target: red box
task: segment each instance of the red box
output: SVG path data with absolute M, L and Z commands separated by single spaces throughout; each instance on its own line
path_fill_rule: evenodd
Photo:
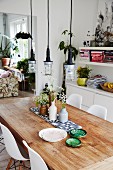
M 101 52 L 95 51 L 91 51 L 91 62 L 103 62 L 104 58 L 104 52 L 102 50 Z

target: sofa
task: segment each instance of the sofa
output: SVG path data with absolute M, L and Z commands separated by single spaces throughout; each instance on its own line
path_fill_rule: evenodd
M 18 78 L 12 73 L 11 73 L 7 76 L 9 77 L 2 77 L 1 75 L 0 80 L 0 98 L 6 97 L 17 96 L 18 96 Z

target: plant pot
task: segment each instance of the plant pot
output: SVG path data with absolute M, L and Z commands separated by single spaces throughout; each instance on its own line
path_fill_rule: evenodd
M 42 105 L 40 108 L 40 114 L 45 115 L 49 114 L 48 113 L 48 109 L 47 105 Z
M 2 66 L 9 66 L 10 62 L 10 58 L 2 58 Z
M 86 84 L 87 78 L 78 78 L 77 80 L 77 84 L 80 86 L 86 86 Z

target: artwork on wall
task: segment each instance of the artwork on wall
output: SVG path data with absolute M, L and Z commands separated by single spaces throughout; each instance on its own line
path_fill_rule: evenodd
M 95 32 L 95 44 L 96 42 L 95 46 L 113 46 L 113 0 L 99 0 L 98 11 L 97 18 L 97 22 Z

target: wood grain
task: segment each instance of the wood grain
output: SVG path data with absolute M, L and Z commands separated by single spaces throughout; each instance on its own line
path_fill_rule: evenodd
M 103 167 L 110 170 L 110 161 L 113 160 L 113 124 L 109 122 L 97 117 L 76 108 L 68 105 L 66 106 L 69 114 L 69 119 L 78 124 L 82 126 L 87 132 L 87 137 L 81 138 L 82 144 L 79 148 L 71 148 L 66 146 L 65 142 L 66 138 L 61 141 L 54 143 L 47 142 L 41 139 L 38 135 L 39 131 L 45 128 L 54 127 L 33 113 L 28 110 L 32 105 L 33 107 L 32 98 L 24 98 L 22 99 L 18 99 L 18 101 L 11 104 L 0 104 L 0 121 L 8 127 L 12 132 L 19 143 L 21 143 L 23 139 L 27 141 L 31 148 L 32 148 L 39 153 L 48 165 L 50 169 L 55 170 L 76 170 L 83 169 L 85 170 L 90 169 L 94 169 L 98 168 L 103 170 Z M 59 102 L 57 102 L 58 112 L 61 107 Z M 111 164 L 111 168 L 113 169 L 113 164 Z

